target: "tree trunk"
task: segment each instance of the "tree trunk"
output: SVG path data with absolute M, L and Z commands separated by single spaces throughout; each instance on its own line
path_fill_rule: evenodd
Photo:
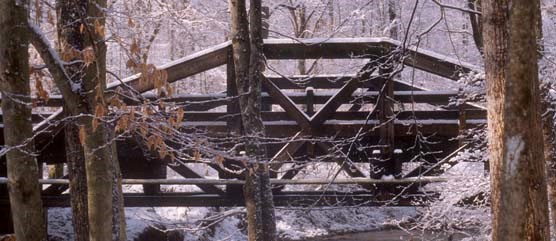
M 549 94 L 551 87 L 548 85 L 542 85 L 542 107 L 540 111 L 544 114 L 542 118 L 543 124 L 544 148 L 544 155 L 547 167 L 548 198 L 551 212 L 552 224 L 553 230 L 556 230 L 556 154 L 556 138 L 554 117 L 556 113 L 551 105 L 552 99 Z
M 398 40 L 399 22 L 398 23 L 399 20 L 397 14 L 397 7 L 398 1 L 396 0 L 388 0 L 388 18 L 390 22 L 391 27 L 390 28 L 389 34 L 390 36 L 389 37 L 393 39 Z
M 250 19 L 251 28 L 250 32 L 246 14 L 245 0 L 231 0 L 231 30 L 236 81 L 241 109 L 241 116 L 244 134 L 246 138 L 245 151 L 250 160 L 247 166 L 246 177 L 246 183 L 244 187 L 244 197 L 247 210 L 248 228 L 248 238 L 252 241 L 256 240 L 269 241 L 276 240 L 276 234 L 273 199 L 269 177 L 266 149 L 260 138 L 264 136 L 264 128 L 260 114 L 260 99 L 262 71 L 264 66 L 262 52 L 262 33 L 261 4 L 260 0 L 251 0 Z
M 537 51 L 530 51 L 531 47 L 536 45 L 536 33 L 529 30 L 536 27 L 535 11 L 536 1 L 518 0 L 509 1 L 505 0 L 483 0 L 484 44 L 487 90 L 489 145 L 489 153 L 491 176 L 491 190 L 493 222 L 492 240 L 549 240 L 547 196 L 545 166 L 543 155 L 543 149 L 541 123 L 539 108 L 540 104 L 537 58 Z
M 79 217 L 73 221 L 76 226 L 76 237 L 80 240 L 125 240 L 125 224 L 122 201 L 119 169 L 112 129 L 109 125 L 101 119 L 107 111 L 107 105 L 104 98 L 104 92 L 106 84 L 106 46 L 104 42 L 104 13 L 102 9 L 106 7 L 106 0 L 58 0 L 57 4 L 59 20 L 58 27 L 60 50 L 63 60 L 78 60 L 67 66 L 63 66 L 52 52 L 48 51 L 50 47 L 33 28 L 33 43 L 43 58 L 64 98 L 66 114 L 75 117 L 67 131 L 68 141 L 79 140 L 81 147 L 71 145 L 68 150 L 70 166 L 72 187 L 80 191 L 74 191 L 77 200 L 72 200 L 74 215 Z M 88 233 L 85 237 L 86 227 L 79 226 L 87 221 L 89 225 Z M 82 203 L 87 202 L 86 210 Z M 81 213 L 87 211 L 87 217 Z M 86 173 L 86 180 L 82 174 Z M 86 187 L 82 184 L 86 181 Z
M 87 190 L 87 183 L 84 152 L 79 139 L 79 126 L 75 123 L 71 122 L 66 124 L 65 131 L 66 155 L 70 185 L 70 193 L 71 197 L 70 202 L 72 210 L 72 221 L 74 233 L 74 237 L 76 241 L 89 241 L 89 234 Z M 71 48 L 77 50 L 81 50 L 85 49 L 83 37 L 80 31 L 81 20 L 78 16 L 85 16 L 86 13 L 87 1 L 82 1 L 60 0 L 56 2 L 57 14 L 57 24 L 58 52 L 62 55 L 64 50 Z M 78 83 L 82 81 L 84 65 L 83 63 L 76 63 L 66 66 L 65 70 L 71 78 L 72 82 Z M 69 106 L 65 104 L 64 109 L 66 115 L 71 116 Z
M 83 149 L 80 143 L 79 136 L 79 127 L 73 123 L 69 123 L 65 128 L 65 133 L 66 155 L 70 185 L 70 194 L 71 196 L 70 201 L 72 213 L 72 221 L 75 241 L 89 241 L 89 231 L 87 201 L 87 182 Z
M 2 107 L 4 129 L 4 137 L 6 148 L 10 148 L 6 155 L 7 161 L 9 196 L 15 232 L 17 240 L 28 241 L 46 240 L 46 227 L 40 192 L 38 166 L 33 154 L 34 148 L 31 118 L 32 105 L 31 101 L 29 79 L 29 62 L 28 47 L 29 39 L 27 29 L 28 5 L 28 1 L 2 0 L 0 4 L 0 57 L 0 86 L 2 98 L 1 108 Z

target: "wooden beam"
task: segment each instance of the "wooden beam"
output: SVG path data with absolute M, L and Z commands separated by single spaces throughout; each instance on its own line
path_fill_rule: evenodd
M 414 115 L 417 120 L 430 119 L 448 120 L 449 119 L 453 120 L 458 119 L 460 111 L 454 110 L 417 110 L 415 111 L 406 111 L 396 112 L 396 118 L 402 120 L 413 119 Z M 234 116 L 224 112 L 200 111 L 185 111 L 183 121 L 193 121 L 197 122 L 202 121 L 227 121 Z M 336 111 L 329 118 L 329 120 L 363 120 L 367 119 L 369 112 L 367 111 Z M 261 115 L 264 121 L 293 120 L 285 111 L 262 111 Z M 486 110 L 476 109 L 466 111 L 466 119 L 486 119 Z
M 231 40 L 185 57 L 157 67 L 159 69 L 166 71 L 168 75 L 167 81 L 171 83 L 176 81 L 211 69 L 222 65 L 226 63 L 228 50 L 231 46 Z M 132 88 L 137 92 L 142 93 L 154 89 L 154 81 L 141 81 L 140 74 L 136 74 L 122 80 L 122 82 L 115 82 L 107 84 L 107 91 L 113 91 L 120 87 L 126 86 Z M 52 114 L 48 119 L 40 123 L 32 129 L 36 133 L 49 127 L 50 120 L 59 120 L 62 116 L 62 109 Z
M 167 166 L 185 178 L 193 178 L 195 179 L 202 178 L 204 177 L 200 175 L 188 167 L 183 164 L 177 162 L 175 166 L 171 164 Z M 225 192 L 221 190 L 221 189 L 210 184 L 200 184 L 198 185 L 197 185 L 200 189 L 208 193 L 212 193 L 220 195 L 225 195 Z M 207 180 L 209 179 L 204 179 Z
M 355 166 L 353 161 L 351 161 L 347 155 L 340 150 L 337 150 L 336 153 L 339 153 L 340 156 L 332 155 L 328 158 L 332 158 L 349 176 L 356 178 L 362 178 L 367 177 L 360 169 Z M 321 148 L 323 152 L 330 153 L 334 151 L 330 151 L 337 149 L 329 143 L 321 142 L 317 142 L 317 146 Z
M 296 106 L 294 102 L 283 93 L 276 85 L 266 78 L 262 78 L 262 84 L 264 88 L 266 88 L 269 94 L 298 124 L 302 129 L 306 130 L 310 130 L 311 124 L 308 116 Z
M 316 89 L 338 89 L 344 86 L 348 81 L 357 77 L 357 75 L 296 75 L 292 76 L 267 76 L 267 78 L 277 85 L 281 89 L 304 89 L 308 87 L 312 87 Z M 420 88 L 404 81 L 394 81 L 394 91 L 402 91 L 419 90 Z M 372 81 L 360 81 L 358 88 L 368 88 L 372 91 L 378 91 L 377 85 L 374 80 L 381 80 L 375 77 Z
M 265 40 L 264 47 L 265 56 L 269 59 L 318 59 L 322 58 L 329 59 L 356 58 L 383 57 L 394 51 L 401 51 L 402 42 L 386 38 L 329 38 L 325 39 L 319 38 L 317 39 L 271 39 Z M 459 73 L 467 73 L 473 71 L 482 71 L 479 67 L 464 62 L 450 57 L 412 46 L 403 49 L 407 57 L 403 59 L 405 64 L 424 71 L 454 80 L 459 79 Z
M 460 152 L 469 146 L 469 144 L 464 144 L 457 149 L 453 152 L 444 157 L 443 159 L 433 164 L 423 164 L 415 168 L 408 173 L 403 176 L 403 178 L 409 178 L 427 175 L 428 174 L 434 174 L 432 175 L 438 174 L 439 171 L 445 164 L 451 167 L 458 163 L 458 162 L 453 160 L 453 156 L 454 157 Z
M 157 67 L 157 69 L 165 70 L 168 75 L 167 81 L 171 83 L 176 81 L 223 65 L 227 63 L 227 58 L 228 52 L 231 47 L 231 41 L 228 41 L 190 55 Z M 154 89 L 154 82 L 150 81 L 140 81 L 140 73 L 123 79 L 123 83 L 141 93 Z M 107 85 L 107 90 L 114 90 L 122 84 L 119 82 L 114 82 Z
M 272 172 L 276 172 L 280 169 L 284 162 L 294 156 L 297 151 L 302 147 L 305 142 L 306 141 L 302 141 L 298 140 L 303 134 L 304 132 L 300 131 L 290 138 L 290 139 L 271 159 L 269 163 L 270 163 L 270 169 Z
M 43 190 L 41 192 L 42 195 L 59 195 L 69 189 L 69 180 L 68 183 L 60 184 L 51 184 L 50 186 Z M 61 179 L 68 179 L 69 177 L 68 175 L 64 175 Z M 0 184 L 1 182 L 2 181 L 0 177 Z M 46 181 L 48 180 L 47 178 Z
M 264 42 L 264 53 L 266 58 L 271 59 L 330 59 L 369 58 L 383 56 L 389 51 L 390 45 L 383 43 L 380 38 L 330 38 L 326 39 L 301 39 L 297 40 L 287 39 L 266 39 Z
M 315 130 L 321 126 L 328 118 L 332 113 L 336 111 L 338 107 L 342 105 L 346 100 L 351 97 L 353 93 L 357 88 L 357 83 L 361 80 L 357 78 L 356 79 L 352 79 L 345 84 L 335 95 L 331 97 L 317 113 L 311 118 L 310 122 L 312 130 Z

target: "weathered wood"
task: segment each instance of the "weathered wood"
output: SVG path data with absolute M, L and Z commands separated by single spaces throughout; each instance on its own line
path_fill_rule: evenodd
M 315 104 L 314 91 L 314 89 L 309 87 L 308 89 L 307 87 L 305 91 L 306 95 L 306 99 L 305 104 L 306 108 L 306 112 L 308 116 L 313 116 L 315 112 L 314 108 Z
M 357 84 L 359 81 L 359 79 L 352 79 L 341 88 L 335 95 L 331 97 L 317 113 L 311 118 L 310 123 L 312 129 L 316 129 L 320 127 L 332 113 L 336 111 L 338 107 L 342 105 L 348 98 L 352 96 L 353 92 L 357 89 Z
M 306 130 L 310 130 L 311 126 L 309 118 L 306 114 L 297 107 L 293 101 L 289 98 L 273 83 L 269 80 L 263 77 L 262 83 L 264 87 L 273 98 L 298 124 L 302 129 Z
M 270 163 L 270 171 L 276 173 L 280 168 L 283 164 L 283 162 L 284 162 L 294 156 L 297 151 L 302 147 L 305 142 L 306 141 L 300 141 L 296 139 L 298 139 L 302 136 L 304 132 L 300 131 L 290 138 L 290 140 L 271 158 Z
M 403 176 L 403 178 L 409 178 L 427 175 L 428 174 L 440 174 L 439 172 L 441 168 L 445 165 L 449 165 L 451 167 L 458 163 L 458 161 L 453 159 L 456 155 L 469 146 L 469 144 L 464 144 L 457 149 L 453 152 L 447 155 L 441 160 L 433 164 L 423 164 L 415 168 Z

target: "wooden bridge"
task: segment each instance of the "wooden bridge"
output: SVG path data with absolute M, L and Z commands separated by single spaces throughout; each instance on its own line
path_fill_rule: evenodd
M 268 60 L 315 59 L 359 59 L 366 62 L 353 74 L 293 76 L 270 75 L 263 79 L 262 116 L 268 140 L 268 148 L 276 206 L 397 205 L 417 205 L 419 200 L 434 198 L 436 194 L 422 193 L 417 187 L 433 182 L 442 182 L 440 165 L 455 165 L 449 159 L 464 147 L 456 138 L 464 129 L 486 124 L 486 110 L 480 106 L 469 102 L 451 106 L 451 99 L 459 97 L 457 91 L 431 90 L 400 80 L 394 72 L 397 62 L 447 79 L 458 80 L 459 74 L 479 70 L 473 66 L 432 52 L 414 48 L 403 48 L 399 42 L 382 38 L 332 39 L 303 40 L 267 39 L 264 44 L 264 54 Z M 244 204 L 241 195 L 242 175 L 224 170 L 234 168 L 234 161 L 199 163 L 195 158 L 173 162 L 143 155 L 136 140 L 130 139 L 118 141 L 118 153 L 125 184 L 143 184 L 145 193 L 124 193 L 126 207 L 177 206 L 240 206 Z M 185 108 L 182 133 L 201 133 L 209 137 L 223 138 L 229 141 L 219 144 L 222 151 L 234 145 L 228 140 L 237 140 L 241 128 L 230 42 L 221 44 L 159 67 L 168 73 L 168 82 L 174 82 L 223 65 L 227 65 L 227 91 L 210 94 L 180 94 L 160 99 Z M 52 113 L 35 114 L 33 118 L 39 163 L 53 164 L 66 162 L 64 136 L 59 120 L 63 113 L 59 110 Z M 314 162 L 329 162 L 338 164 L 350 179 L 325 177 L 314 179 L 298 178 L 299 171 Z M 69 206 L 69 196 L 62 193 L 68 189 L 67 180 L 44 180 L 43 204 L 48 207 Z M 288 186 L 309 184 L 360 185 L 356 191 L 291 191 Z M 153 84 L 140 80 L 139 74 L 109 85 L 108 90 L 114 90 L 124 84 L 142 94 L 155 88 Z M 159 192 L 159 186 L 169 184 L 199 186 L 199 192 L 178 193 Z M 206 165 L 219 173 L 219 179 L 207 178 L 190 167 L 192 163 L 196 165 Z M 0 206 L 9 205 L 4 178 L 0 179 Z M 37 101 L 40 106 L 61 107 L 63 98 L 52 95 L 47 103 Z M 400 107 L 404 103 L 427 104 L 427 108 L 408 110 Z M 167 166 L 186 179 L 166 179 Z M 415 145 L 417 136 L 427 137 L 427 147 Z M 417 163 L 413 169 L 402 171 L 403 164 L 412 161 Z M 1 160 L 0 176 L 6 176 L 5 158 Z M 129 106 L 142 104 L 131 98 L 124 100 Z M 157 100 L 157 96 L 146 93 L 145 99 Z

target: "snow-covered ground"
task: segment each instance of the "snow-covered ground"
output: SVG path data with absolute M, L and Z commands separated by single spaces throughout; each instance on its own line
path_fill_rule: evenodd
M 302 210 L 276 209 L 277 227 L 280 237 L 290 240 L 298 240 L 303 238 L 320 236 L 341 233 L 373 230 L 391 224 L 395 224 L 401 220 L 406 220 L 415 216 L 416 212 L 414 208 L 388 208 L 359 207 L 355 208 Z M 169 229 L 179 229 L 183 231 L 186 240 L 245 240 L 246 236 L 242 226 L 241 216 L 228 217 L 210 229 L 197 229 L 198 221 L 206 217 L 216 214 L 216 209 L 210 208 L 163 207 L 161 208 L 126 208 L 126 215 L 127 235 L 129 240 L 133 240 L 145 228 L 152 224 L 162 224 Z M 69 208 L 50 208 L 48 212 L 49 227 L 49 235 L 65 240 L 72 240 L 71 212 Z

